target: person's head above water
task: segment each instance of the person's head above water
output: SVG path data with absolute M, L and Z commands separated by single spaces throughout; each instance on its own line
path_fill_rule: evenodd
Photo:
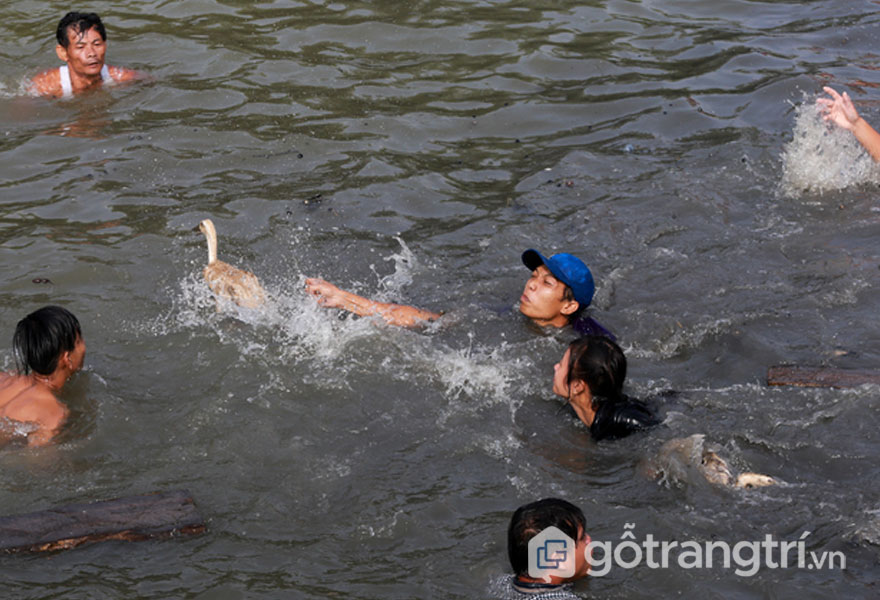
M 586 532 L 586 522 L 582 510 L 573 504 L 564 500 L 555 498 L 546 498 L 519 507 L 512 516 L 508 530 L 508 557 L 515 576 L 518 580 L 527 581 L 531 580 L 528 574 L 529 562 L 529 541 L 544 530 L 551 526 L 559 529 L 576 543 L 575 559 L 576 563 L 574 576 L 552 583 L 562 583 L 566 581 L 573 581 L 587 574 L 589 567 L 585 551 L 590 539 Z
M 93 28 L 102 41 L 106 41 L 106 30 L 99 16 L 95 13 L 68 12 L 60 21 L 56 31 L 56 37 L 58 45 L 68 49 L 71 42 L 81 38 Z
M 620 347 L 613 341 L 603 336 L 585 336 L 572 342 L 555 368 L 553 386 L 554 393 L 569 400 L 575 406 L 579 398 L 594 411 L 598 408 L 598 404 L 604 400 L 619 400 L 623 395 L 622 391 L 627 369 L 627 361 Z
M 566 350 L 562 358 L 554 367 L 553 392 L 566 399 L 579 420 L 590 429 L 590 433 L 595 441 L 624 437 L 632 433 L 649 428 L 661 422 L 652 408 L 640 401 L 630 398 L 623 393 L 623 387 L 627 372 L 627 361 L 621 348 L 612 340 L 604 336 L 588 335 L 575 340 Z
M 71 77 L 98 78 L 104 66 L 106 51 L 106 31 L 98 15 L 94 13 L 84 13 L 70 12 L 61 19 L 56 32 L 57 43 L 56 48 L 56 53 L 59 59 L 66 63 L 71 73 Z
M 528 249 L 522 255 L 522 263 L 533 272 L 527 283 L 520 300 L 520 312 L 540 325 L 562 327 L 577 319 L 585 308 L 590 305 L 595 291 L 595 287 L 591 271 L 581 260 L 570 254 L 564 253 L 556 254 L 548 258 L 536 250 Z
M 80 325 L 76 317 L 66 309 L 56 306 L 47 306 L 31 313 L 18 322 L 13 338 L 13 348 L 18 371 L 22 375 L 27 375 L 32 372 L 45 376 L 51 375 L 61 366 L 75 372 L 82 367 L 85 351 Z M 59 365 L 66 352 L 67 361 L 66 365 Z

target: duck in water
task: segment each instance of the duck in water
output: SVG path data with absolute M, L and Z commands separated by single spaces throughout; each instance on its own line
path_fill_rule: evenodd
M 226 298 L 245 308 L 256 308 L 265 302 L 266 294 L 255 275 L 249 272 L 237 268 L 217 259 L 217 236 L 215 226 L 209 218 L 200 222 L 198 229 L 207 237 L 209 258 L 208 263 L 203 272 L 205 278 L 211 290 L 220 297 Z
M 744 472 L 735 477 L 727 461 L 705 444 L 705 435 L 695 434 L 685 438 L 674 438 L 663 444 L 654 460 L 648 462 L 645 469 L 648 476 L 654 478 L 663 477 L 667 479 L 678 480 L 686 479 L 689 466 L 694 465 L 699 473 L 708 481 L 713 484 L 744 489 L 750 489 L 774 485 L 778 482 L 770 476 L 751 472 Z

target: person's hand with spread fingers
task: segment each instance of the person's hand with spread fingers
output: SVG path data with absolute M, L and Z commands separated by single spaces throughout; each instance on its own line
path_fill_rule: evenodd
M 824 120 L 832 123 L 841 128 L 852 132 L 861 145 L 866 149 L 875 161 L 880 161 L 880 134 L 875 130 L 860 116 L 847 92 L 840 94 L 831 87 L 825 86 L 824 90 L 831 98 L 818 98 L 817 103 L 821 108 Z

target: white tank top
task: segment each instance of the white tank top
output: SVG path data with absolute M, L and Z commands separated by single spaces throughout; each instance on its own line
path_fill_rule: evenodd
M 68 65 L 59 66 L 59 74 L 63 97 L 69 97 L 73 95 L 72 86 Z M 110 75 L 108 66 L 104 64 L 100 73 L 103 82 L 113 81 Z

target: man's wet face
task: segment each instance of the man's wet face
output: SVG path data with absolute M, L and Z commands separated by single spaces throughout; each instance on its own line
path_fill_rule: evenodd
M 520 312 L 539 323 L 549 322 L 561 315 L 563 307 L 568 303 L 563 298 L 566 285 L 555 278 L 545 265 L 540 265 L 532 273 L 526 284 L 520 300 Z
M 101 36 L 96 27 L 81 32 L 72 26 L 67 29 L 68 44 L 67 48 L 59 47 L 59 57 L 67 62 L 71 70 L 81 76 L 95 76 L 99 74 L 104 65 L 106 46 L 105 40 Z

